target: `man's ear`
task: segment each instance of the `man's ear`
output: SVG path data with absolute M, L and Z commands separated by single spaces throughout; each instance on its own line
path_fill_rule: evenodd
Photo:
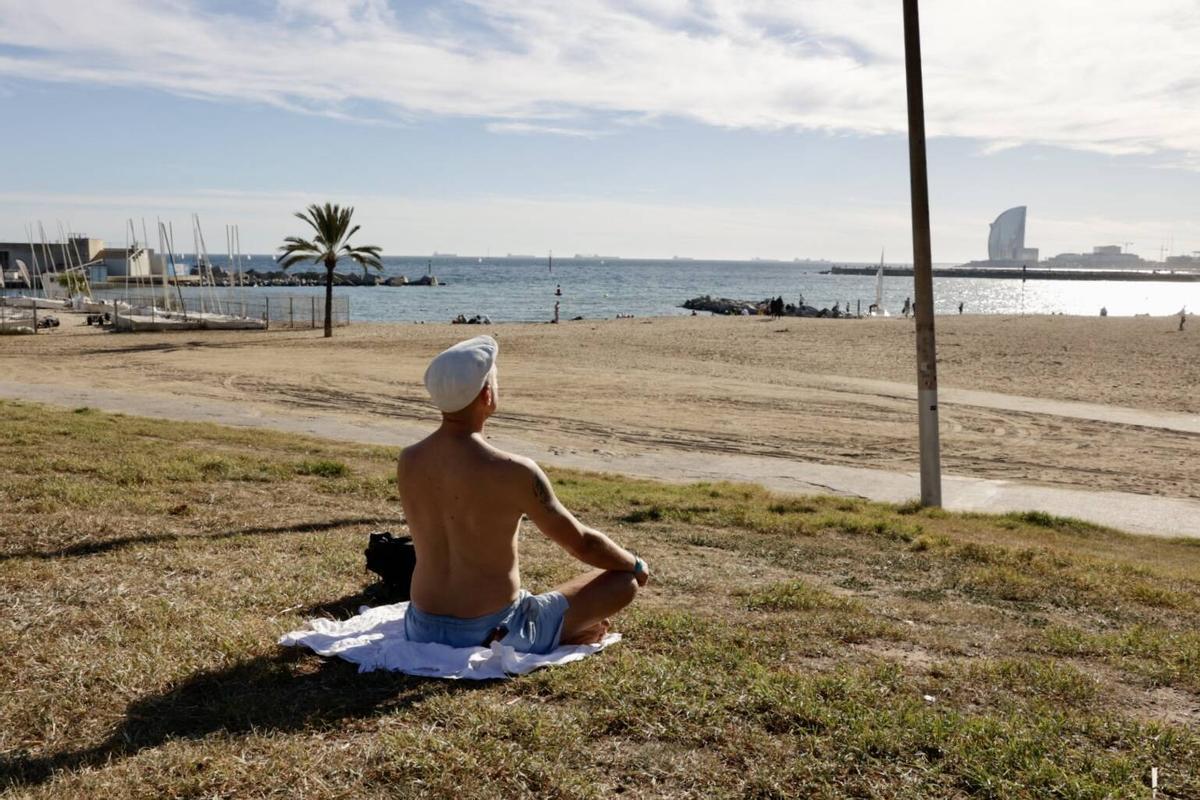
M 485 406 L 489 406 L 492 405 L 494 399 L 492 395 L 492 387 L 490 381 L 487 381 L 483 386 L 478 397 Z

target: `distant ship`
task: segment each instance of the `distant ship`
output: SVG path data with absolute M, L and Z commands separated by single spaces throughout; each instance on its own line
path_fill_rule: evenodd
M 432 253 L 432 257 L 447 258 L 457 257 L 457 253 L 450 253 L 436 252 L 436 251 Z

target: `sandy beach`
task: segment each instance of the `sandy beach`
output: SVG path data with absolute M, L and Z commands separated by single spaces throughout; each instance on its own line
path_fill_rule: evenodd
M 411 421 L 414 431 L 436 420 L 420 380 L 429 357 L 456 340 L 487 331 L 501 342 L 501 409 L 493 430 L 507 439 L 527 440 L 549 449 L 603 454 L 619 472 L 621 457 L 637 453 L 731 453 L 903 471 L 917 468 L 912 322 L 901 319 L 852 321 L 748 318 L 689 317 L 478 327 L 439 325 L 355 325 L 324 341 L 318 331 L 253 333 L 224 332 L 112 335 L 77 326 L 73 317 L 52 334 L 0 340 L 0 381 L 13 385 L 114 392 L 161 407 L 169 417 L 189 418 L 189 400 L 200 398 L 274 417 L 349 421 L 368 426 L 380 418 Z M 1176 319 L 968 316 L 938 319 L 943 465 L 948 474 L 1189 498 L 1200 497 L 1200 437 L 1194 418 L 1200 408 L 1200 330 L 1176 331 Z

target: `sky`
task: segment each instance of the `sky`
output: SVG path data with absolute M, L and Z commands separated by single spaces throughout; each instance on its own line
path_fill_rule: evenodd
M 631 257 L 822 258 L 843 261 L 911 261 L 901 0 L 446 0 L 442 2 L 341 0 L 0 0 L 0 240 L 25 240 L 27 225 L 40 221 L 53 237 L 58 225 L 121 244 L 127 220 L 172 220 L 178 235 L 198 213 L 211 249 L 224 250 L 224 225 L 238 223 L 244 250 L 264 254 L 304 227 L 291 214 L 313 201 L 354 205 L 362 244 L 379 244 L 387 254 L 593 253 Z M 989 222 L 1010 205 L 1028 205 L 1027 243 L 1045 256 L 1116 243 L 1149 259 L 1200 250 L 1200 4 L 1195 0 L 921 0 L 921 16 L 934 261 L 984 259 Z

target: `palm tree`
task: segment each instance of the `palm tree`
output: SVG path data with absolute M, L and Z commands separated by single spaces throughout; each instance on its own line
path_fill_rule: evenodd
M 314 230 L 316 236 L 311 241 L 298 237 L 287 237 L 280 249 L 283 255 L 280 265 L 284 270 L 305 260 L 324 264 L 326 271 L 324 337 L 332 337 L 332 300 L 334 271 L 340 258 L 346 257 L 353 260 L 364 268 L 383 269 L 380 260 L 381 247 L 375 246 L 350 246 L 349 239 L 360 229 L 358 225 L 350 226 L 354 208 L 327 203 L 323 206 L 310 205 L 306 212 L 298 212 L 294 215 L 304 221 Z

